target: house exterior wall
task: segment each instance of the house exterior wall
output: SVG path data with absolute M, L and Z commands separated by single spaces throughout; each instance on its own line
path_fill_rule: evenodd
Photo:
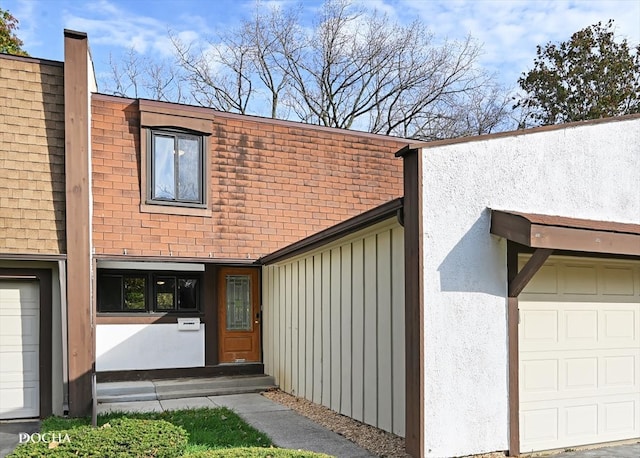
M 640 223 L 640 117 L 542 130 L 526 134 L 468 141 L 422 149 L 422 224 L 424 300 L 424 456 L 454 456 L 508 449 L 507 300 L 506 241 L 489 234 L 490 218 L 488 208 L 598 220 Z
M 201 323 L 198 330 L 183 331 L 174 323 L 159 324 L 105 324 L 96 326 L 96 371 L 137 370 L 176 368 L 203 367 L 205 360 L 205 324 Z
M 18 58 L 1 55 L 0 63 L 0 169 L 0 253 L 16 253 L 59 254 L 65 252 L 64 139 L 64 109 L 63 68 L 61 63 L 27 58 Z
M 363 422 L 400 435 L 405 433 L 404 278 L 404 229 L 393 218 L 337 240 L 311 252 L 263 267 L 263 332 L 265 373 L 273 375 L 282 390 L 325 406 L 335 411 Z
M 129 256 L 171 256 L 175 258 L 256 259 L 286 245 L 401 195 L 402 191 L 401 162 L 393 154 L 408 141 L 375 135 L 211 111 L 214 117 L 209 147 L 211 170 L 209 196 L 212 203 L 210 217 L 160 214 L 140 212 L 140 116 L 137 101 L 100 95 L 93 97 L 93 237 L 96 256 L 123 255 L 125 249 Z

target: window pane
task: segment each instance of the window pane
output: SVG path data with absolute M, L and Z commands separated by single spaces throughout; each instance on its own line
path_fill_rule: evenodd
M 251 292 L 251 279 L 249 275 L 226 275 L 226 322 L 227 330 L 251 330 L 252 328 L 250 290 Z
M 186 138 L 180 137 L 178 140 L 178 195 L 177 200 L 184 200 L 201 202 L 201 186 L 200 173 L 201 167 L 199 141 L 193 138 Z
M 156 277 L 156 310 L 174 310 L 175 283 L 175 278 L 165 277 Z
M 122 311 L 122 276 L 100 276 L 98 282 L 98 309 L 101 312 L 116 311 Z
M 124 310 L 133 311 L 145 311 L 146 309 L 145 293 L 146 287 L 146 281 L 145 277 L 124 277 Z
M 197 309 L 198 307 L 197 301 L 198 283 L 198 279 L 178 279 L 178 309 L 182 310 L 193 309 Z
M 175 191 L 174 153 L 174 138 L 165 136 L 153 136 L 153 156 L 152 160 L 154 177 L 153 194 L 153 199 L 162 199 L 173 200 L 176 198 Z

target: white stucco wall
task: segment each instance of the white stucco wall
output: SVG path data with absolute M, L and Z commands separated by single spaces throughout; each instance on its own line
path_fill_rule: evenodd
M 96 326 L 96 371 L 102 371 L 200 367 L 204 367 L 204 348 L 205 324 L 200 324 L 199 330 L 191 331 L 179 330 L 177 323 L 167 323 L 163 324 L 104 324 Z
M 579 126 L 515 136 L 472 141 L 423 149 L 423 238 L 424 254 L 425 456 L 455 456 L 508 449 L 507 335 L 506 308 L 506 242 L 489 234 L 490 218 L 488 208 L 640 224 L 640 119 L 627 120 Z

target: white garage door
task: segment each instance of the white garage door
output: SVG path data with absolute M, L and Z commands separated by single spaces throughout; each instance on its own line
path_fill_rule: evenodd
M 551 257 L 520 296 L 519 354 L 520 362 L 520 431 L 522 452 L 560 448 L 640 437 L 640 262 L 578 259 Z
M 26 418 L 39 416 L 39 288 L 37 282 L 0 280 L 0 419 Z

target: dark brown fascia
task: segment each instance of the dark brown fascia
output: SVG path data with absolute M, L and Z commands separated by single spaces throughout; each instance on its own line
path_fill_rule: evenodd
M 580 219 L 557 216 L 522 213 L 496 210 L 491 210 L 491 220 L 490 233 L 507 239 L 527 247 L 560 250 L 640 256 L 640 225 L 634 224 Z
M 66 260 L 66 254 L 45 254 L 35 253 L 31 254 L 27 253 L 0 253 L 0 259 L 5 260 L 35 261 L 57 261 Z
M 403 198 L 397 198 L 393 200 L 329 228 L 314 234 L 297 242 L 276 251 L 259 259 L 256 263 L 262 265 L 268 265 L 309 251 L 377 223 L 398 215 L 399 211 L 403 209 Z
M 10 54 L 0 53 L 0 59 L 14 60 L 31 63 L 54 66 L 59 67 L 63 67 L 64 63 L 63 62 L 45 59 L 25 56 L 19 56 Z
M 573 128 L 585 126 L 640 119 L 640 114 L 631 114 L 629 115 L 596 119 L 553 125 L 522 129 L 496 133 L 462 137 L 448 139 L 428 141 L 417 141 L 399 151 L 396 155 L 401 156 L 408 153 L 410 149 L 432 148 L 442 146 L 503 138 L 514 137 L 532 134 Z
M 226 258 L 190 257 L 153 256 L 122 255 L 99 254 L 94 256 L 94 259 L 101 261 L 117 261 L 140 262 L 164 262 L 187 263 L 213 264 L 223 266 L 251 266 L 256 264 L 258 260 L 252 259 Z

